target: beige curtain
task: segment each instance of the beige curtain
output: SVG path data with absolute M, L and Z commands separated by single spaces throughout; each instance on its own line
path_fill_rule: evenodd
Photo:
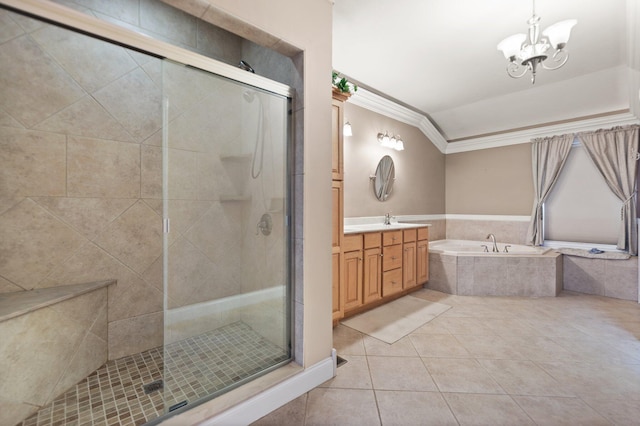
M 574 137 L 573 135 L 562 135 L 545 138 L 540 138 L 532 140 L 532 157 L 534 196 L 533 210 L 531 216 L 531 220 L 527 235 L 527 244 L 537 246 L 542 245 L 543 241 L 543 229 L 542 207 L 545 200 L 547 198 L 556 182 L 569 154 Z
M 639 125 L 619 127 L 608 130 L 600 130 L 593 132 L 585 132 L 577 135 L 584 146 L 588 154 L 612 191 L 623 203 L 621 210 L 621 221 L 617 248 L 626 251 L 632 255 L 637 255 L 638 250 L 636 214 L 636 190 L 637 160 L 639 141 Z

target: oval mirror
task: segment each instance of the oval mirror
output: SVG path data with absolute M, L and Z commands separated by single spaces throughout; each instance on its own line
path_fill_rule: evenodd
M 395 169 L 393 160 L 390 156 L 386 155 L 379 162 L 373 180 L 374 194 L 379 201 L 386 201 L 391 193 L 395 176 Z

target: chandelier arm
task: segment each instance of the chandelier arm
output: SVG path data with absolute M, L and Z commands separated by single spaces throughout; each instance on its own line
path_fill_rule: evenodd
M 524 76 L 530 68 L 528 65 L 522 65 L 516 62 L 510 62 L 506 68 L 507 72 L 508 75 L 513 78 L 520 78 Z
M 555 51 L 550 60 L 552 64 L 558 64 L 555 66 L 547 66 L 545 61 L 541 63 L 543 68 L 547 70 L 554 70 L 558 69 L 564 65 L 568 62 L 569 54 L 567 50 L 561 49 Z

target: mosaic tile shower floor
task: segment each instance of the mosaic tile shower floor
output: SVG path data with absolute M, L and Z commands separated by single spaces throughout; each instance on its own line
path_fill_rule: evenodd
M 213 331 L 168 345 L 164 350 L 160 347 L 116 360 L 110 361 L 50 404 L 19 424 L 23 426 L 111 425 L 141 425 L 163 414 L 165 405 L 172 406 L 183 401 L 193 401 L 222 389 L 288 358 L 283 349 L 266 340 L 243 322 L 236 322 Z M 163 379 L 163 369 L 167 369 L 164 379 L 164 388 L 146 395 L 143 386 L 157 380 Z

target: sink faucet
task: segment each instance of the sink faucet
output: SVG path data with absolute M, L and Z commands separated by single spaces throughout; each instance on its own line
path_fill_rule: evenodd
M 495 252 L 499 252 L 496 242 L 496 240 L 494 234 L 489 233 L 491 234 L 487 235 L 486 239 L 490 239 L 489 238 L 492 240 L 493 246 L 492 251 Z
M 386 213 L 384 219 L 384 224 L 386 225 L 390 225 L 391 223 L 391 215 L 390 213 Z

